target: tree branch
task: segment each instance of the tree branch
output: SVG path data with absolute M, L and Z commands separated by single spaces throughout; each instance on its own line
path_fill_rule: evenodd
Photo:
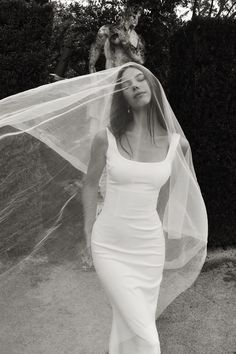
M 211 15 L 213 7 L 214 0 L 211 0 L 211 3 L 208 15 L 208 17 L 211 17 Z
M 218 18 L 220 16 L 224 9 L 226 4 L 228 1 L 228 0 L 224 1 L 225 2 L 221 1 L 220 0 L 220 5 L 219 10 L 215 17 Z
M 226 13 L 226 17 L 228 17 L 231 11 L 236 4 L 236 1 L 235 1 L 228 10 L 227 15 Z

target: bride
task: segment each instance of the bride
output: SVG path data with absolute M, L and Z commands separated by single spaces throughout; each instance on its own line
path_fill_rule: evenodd
M 133 353 L 148 354 L 157 354 L 161 353 L 159 338 L 155 323 L 155 317 L 158 298 L 165 260 L 165 238 L 161 221 L 156 211 L 158 196 L 161 188 L 167 181 L 171 174 L 172 164 L 180 136 L 176 133 L 168 134 L 168 130 L 155 102 L 152 82 L 148 78 L 140 67 L 129 65 L 118 71 L 117 79 L 111 106 L 111 113 L 109 125 L 97 133 L 93 139 L 89 164 L 83 190 L 83 199 L 85 214 L 85 231 L 87 243 L 88 264 L 94 263 L 97 274 L 106 292 L 112 307 L 113 315 L 109 346 L 109 354 Z M 108 170 L 105 201 L 101 214 L 96 218 L 96 197 L 100 179 L 105 166 Z
M 67 269 L 74 273 L 76 264 L 78 295 L 78 313 L 85 313 L 80 338 L 84 338 L 84 330 L 91 328 L 95 316 L 99 313 L 98 304 L 104 301 L 103 293 L 91 288 L 91 277 L 82 270 L 96 270 L 90 274 L 97 277 L 108 299 L 107 312 L 112 307 L 112 321 L 109 332 L 109 344 L 105 333 L 99 340 L 96 354 L 109 346 L 109 354 L 160 354 L 160 341 L 156 326 L 156 321 L 169 304 L 180 294 L 193 284 L 200 272 L 206 256 L 208 223 L 205 205 L 194 169 L 190 145 L 170 105 L 160 82 L 148 69 L 139 64 L 131 62 L 114 68 L 46 85 L 11 96 L 0 101 L 0 142 L 2 147 L 8 148 L 8 159 L 2 167 L 1 190 L 10 190 L 13 178 L 17 179 L 8 197 L 4 194 L 1 203 L 0 229 L 7 220 L 11 220 L 11 234 L 2 242 L 1 254 L 8 254 L 9 244 L 13 248 L 20 243 L 25 245 L 24 254 L 16 256 L 5 263 L 0 281 L 5 293 L 13 299 L 16 307 L 4 307 L 9 310 L 20 306 L 21 320 L 25 319 L 21 300 L 15 303 L 19 296 L 19 288 L 24 294 L 26 277 L 42 259 L 58 257 L 58 261 L 67 263 Z M 23 134 L 30 135 L 45 146 L 44 158 L 50 168 L 50 173 L 39 178 L 42 164 L 42 156 L 34 155 L 34 149 L 28 149 L 24 165 L 14 159 L 18 152 L 17 138 Z M 45 299 L 45 293 L 39 293 L 31 313 L 35 320 L 35 329 L 41 343 L 43 336 L 38 319 L 50 322 L 50 311 L 42 311 L 38 304 Z M 66 197 L 65 183 L 75 176 L 80 171 L 84 176 L 81 189 Z M 31 239 L 26 238 L 23 225 L 19 222 L 21 213 L 25 213 L 27 205 L 31 206 L 27 227 Z M 47 223 L 42 224 L 38 203 L 31 202 L 36 195 L 45 196 L 46 201 L 42 200 L 42 211 L 48 214 Z M 90 339 L 80 351 L 94 354 L 94 344 Z M 77 232 L 75 227 L 79 227 L 78 245 L 66 244 Z M 96 302 L 88 304 L 85 293 L 95 291 Z M 68 217 L 72 211 L 71 202 L 77 201 L 76 218 Z M 98 213 L 98 190 L 102 192 L 101 212 Z M 57 303 L 64 298 L 63 291 L 55 294 Z M 105 312 L 98 319 L 106 328 Z M 71 255 L 77 246 L 79 250 L 72 262 Z M 68 180 L 57 179 L 62 171 Z M 22 183 L 20 191 L 15 187 Z M 30 263 L 31 256 L 35 263 Z

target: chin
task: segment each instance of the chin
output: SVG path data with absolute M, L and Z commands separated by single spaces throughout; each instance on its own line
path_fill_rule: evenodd
M 152 100 L 145 98 L 147 99 L 143 98 L 144 99 L 140 100 L 136 106 L 138 108 L 139 106 L 139 108 L 147 106 L 150 102 Z

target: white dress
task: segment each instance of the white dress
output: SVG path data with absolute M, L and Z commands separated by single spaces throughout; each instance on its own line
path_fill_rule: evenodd
M 113 318 L 109 344 L 109 354 L 160 354 L 160 345 L 155 320 L 156 309 L 165 258 L 165 240 L 161 222 L 156 208 L 160 188 L 164 185 L 170 176 L 172 159 L 180 136 L 175 133 L 171 136 L 171 140 L 166 158 L 159 162 L 140 162 L 127 159 L 120 154 L 115 138 L 107 126 L 108 147 L 106 155 L 106 193 L 103 207 L 93 226 L 91 238 L 91 247 L 94 266 L 97 274 L 107 295 L 113 310 Z

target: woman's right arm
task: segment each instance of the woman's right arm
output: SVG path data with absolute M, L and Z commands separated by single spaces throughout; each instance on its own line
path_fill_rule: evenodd
M 103 129 L 96 134 L 92 142 L 91 149 L 90 158 L 88 166 L 87 173 L 85 177 L 82 189 L 82 199 L 84 215 L 84 231 L 86 236 L 86 240 L 87 246 L 90 246 L 92 228 L 96 218 L 97 206 L 97 199 L 99 183 L 102 173 L 106 163 L 107 139 L 106 129 Z

